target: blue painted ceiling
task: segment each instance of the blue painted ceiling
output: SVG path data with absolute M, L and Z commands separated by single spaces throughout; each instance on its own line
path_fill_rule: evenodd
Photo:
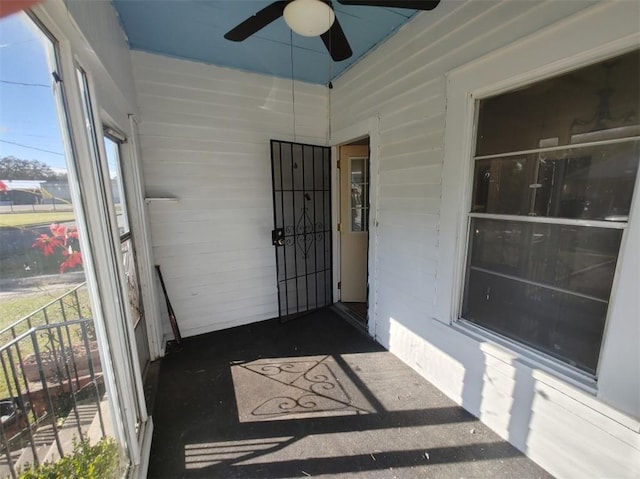
M 304 37 L 290 31 L 282 17 L 242 42 L 233 42 L 225 39 L 224 34 L 253 14 L 270 4 L 274 0 L 112 0 L 128 37 L 131 49 L 286 78 L 293 76 L 298 80 L 324 85 L 336 77 L 372 48 L 383 41 L 416 14 L 415 10 L 365 6 L 345 6 L 333 1 L 333 7 L 353 51 L 353 55 L 346 60 L 338 62 L 332 61 L 320 37 Z

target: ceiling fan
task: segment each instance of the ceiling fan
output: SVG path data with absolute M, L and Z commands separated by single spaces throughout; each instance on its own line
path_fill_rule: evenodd
M 334 61 L 342 61 L 352 56 L 352 50 L 336 16 L 330 0 L 280 0 L 275 1 L 242 22 L 224 35 L 226 39 L 238 42 L 246 39 L 282 16 L 289 27 L 295 32 L 305 36 L 320 36 Z M 432 10 L 439 4 L 440 0 L 338 0 L 339 4 L 348 5 L 388 7 L 421 10 Z

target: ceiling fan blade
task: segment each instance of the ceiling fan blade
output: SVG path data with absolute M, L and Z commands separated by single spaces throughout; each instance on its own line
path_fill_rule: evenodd
M 280 0 L 272 3 L 250 17 L 225 34 L 224 37 L 228 40 L 239 42 L 246 39 L 282 16 L 284 11 L 285 6 L 289 3 L 288 0 Z
M 337 18 L 336 18 L 332 26 L 328 31 L 321 35 L 323 41 L 333 60 L 336 61 L 341 61 L 351 57 L 352 51 L 350 46 Z
M 440 0 L 338 0 L 339 3 L 344 5 L 373 6 L 399 8 L 421 10 L 433 10 L 440 2 Z

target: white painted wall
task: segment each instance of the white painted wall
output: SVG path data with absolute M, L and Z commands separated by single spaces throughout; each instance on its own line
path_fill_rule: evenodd
M 147 197 L 170 196 L 179 198 L 175 203 L 151 201 L 149 205 L 155 260 L 162 268 L 171 301 L 184 337 L 275 317 L 278 312 L 275 255 L 271 240 L 273 225 L 270 150 L 269 139 L 293 140 L 292 92 L 291 81 L 138 52 L 132 52 L 134 75 L 140 111 L 139 130 Z M 327 132 L 326 88 L 320 86 L 295 82 L 295 129 L 297 142 L 325 145 Z M 171 337 L 169 326 L 165 323 L 167 337 Z
M 135 113 L 136 106 L 135 89 L 133 80 L 130 54 L 126 37 L 111 1 L 107 0 L 95 0 L 88 2 L 84 0 L 66 0 L 65 5 L 69 13 L 84 36 L 92 49 L 91 53 L 99 60 L 103 68 L 99 82 L 98 89 L 107 93 L 106 87 L 99 85 L 108 82 L 114 85 L 126 101 L 126 113 Z M 101 99 L 104 107 L 109 107 L 111 102 L 108 97 L 114 93 L 110 91 Z
M 371 291 L 370 315 L 378 341 L 557 477 L 637 477 L 640 473 L 640 386 L 638 284 L 639 205 L 635 205 L 618 275 L 600 367 L 598 384 L 590 388 L 550 372 L 540 363 L 490 338 L 450 324 L 455 308 L 456 263 L 460 256 L 461 220 L 465 207 L 462 192 L 468 182 L 460 162 L 467 161 L 464 131 L 472 126 L 468 111 L 451 116 L 452 104 L 447 104 L 447 73 L 459 68 L 458 76 L 473 81 L 475 71 L 465 76 L 462 66 L 483 57 L 490 59 L 496 84 L 505 81 L 515 82 L 520 71 L 531 65 L 553 67 L 555 61 L 584 61 L 583 50 L 607 44 L 611 56 L 618 40 L 638 35 L 640 13 L 638 2 L 586 2 L 582 1 L 460 2 L 442 2 L 436 10 L 421 14 L 334 83 L 332 102 L 333 137 L 343 139 L 352 126 L 378 119 L 377 171 L 372 171 L 372 191 L 378 206 L 372 213 L 372 239 L 376 253 L 369 270 L 375 273 L 375 291 Z M 460 155 L 450 163 L 451 148 Z

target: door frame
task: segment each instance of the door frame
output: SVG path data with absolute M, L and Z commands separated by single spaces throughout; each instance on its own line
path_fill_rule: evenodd
M 376 335 L 378 318 L 376 295 L 377 291 L 376 262 L 377 255 L 376 244 L 378 221 L 379 161 L 379 128 L 380 118 L 376 116 L 350 125 L 345 128 L 332 132 L 330 143 L 332 150 L 331 176 L 332 180 L 332 207 L 333 253 L 333 292 L 334 298 L 339 298 L 338 282 L 340 281 L 340 253 L 341 249 L 340 235 L 337 229 L 340 215 L 340 202 L 339 189 L 340 173 L 337 167 L 339 156 L 339 147 L 369 136 L 369 229 L 367 267 L 368 297 L 368 320 L 367 324 L 368 332 L 374 339 L 378 339 Z

